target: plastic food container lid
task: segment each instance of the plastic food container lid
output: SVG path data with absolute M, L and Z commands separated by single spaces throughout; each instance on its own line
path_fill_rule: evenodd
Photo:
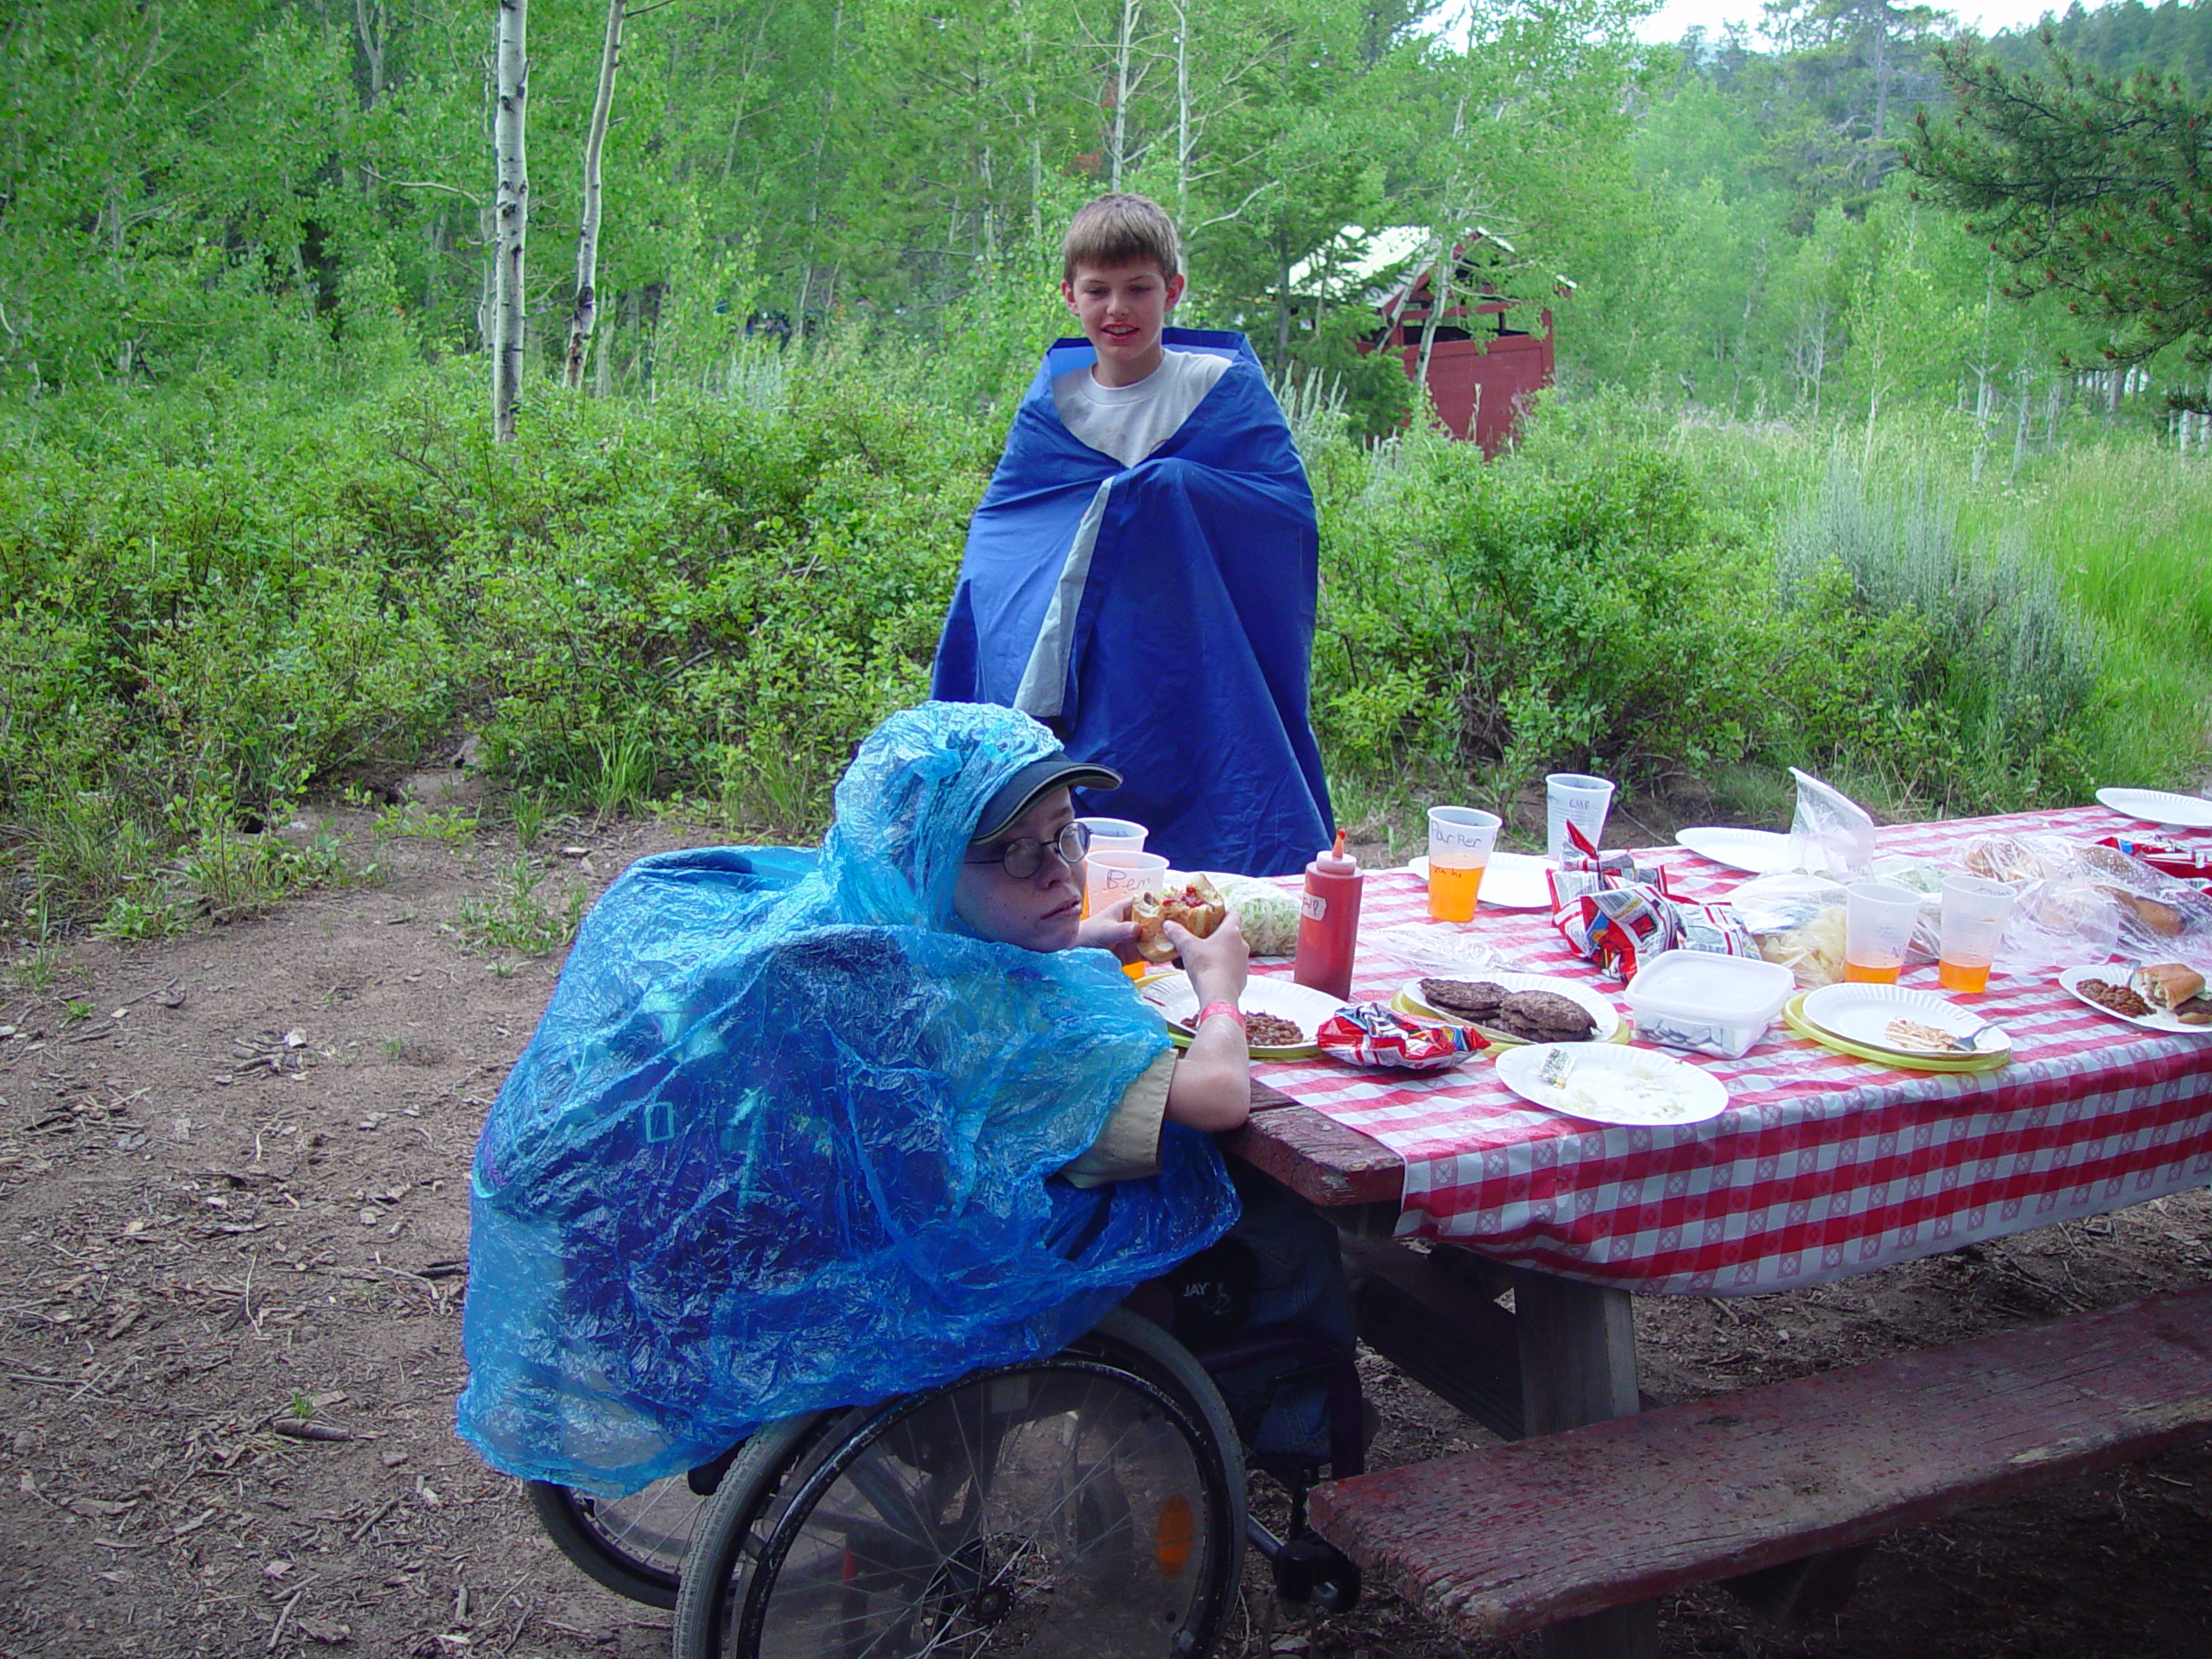
M 1641 968 L 1622 995 L 1637 1014 L 1670 1016 L 1732 1025 L 1769 1022 L 1796 990 L 1795 976 L 1788 967 L 1756 958 L 1674 950 L 1659 955 Z

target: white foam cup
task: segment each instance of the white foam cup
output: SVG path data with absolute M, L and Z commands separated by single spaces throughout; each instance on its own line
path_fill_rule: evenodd
M 1568 846 L 1566 827 L 1570 822 L 1581 830 L 1593 849 L 1599 847 L 1614 785 L 1611 780 L 1582 774 L 1558 773 L 1547 775 L 1548 856 L 1557 864 Z

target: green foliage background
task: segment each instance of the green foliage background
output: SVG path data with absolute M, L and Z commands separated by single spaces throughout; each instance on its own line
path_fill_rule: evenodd
M 272 833 L 320 792 L 380 785 L 465 731 L 516 821 L 674 804 L 745 835 L 810 835 L 853 741 L 919 695 L 965 527 L 1040 346 L 1058 331 L 1057 227 L 1114 175 L 1170 203 L 1187 231 L 1191 322 L 1246 329 L 1292 410 L 1322 506 L 1325 584 L 1313 708 L 1343 812 L 1389 835 L 1441 795 L 1519 810 L 1543 770 L 1595 768 L 1685 810 L 1771 821 L 1784 766 L 1808 765 L 1892 812 L 1975 811 L 2075 799 L 2099 782 L 2193 785 L 2206 765 L 2212 482 L 2159 394 L 2202 384 L 2177 360 L 2126 378 L 2073 371 L 2105 338 L 2063 309 L 2002 301 L 1988 251 L 1895 173 L 1895 137 L 1930 99 L 1938 19 L 1872 3 L 1778 7 L 1763 38 L 1639 44 L 1637 0 L 1492 0 L 1449 14 L 1421 0 L 1215 0 L 1177 8 L 887 0 L 665 7 L 633 18 L 608 150 L 600 333 L 584 396 L 556 387 L 600 18 L 541 5 L 532 20 L 532 378 L 516 445 L 490 444 L 481 357 L 490 9 L 32 0 L 0 20 L 0 823 L 27 936 L 88 920 L 139 936 L 344 870 L 327 847 Z M 1394 370 L 1357 352 L 1373 316 L 1364 291 L 1285 281 L 1300 262 L 1357 257 L 1366 226 L 1482 225 L 1509 287 L 1557 312 L 1562 381 L 1497 463 L 1428 429 Z M 2127 3 L 2058 25 L 2092 61 L 2196 76 L 2212 54 L 2212 7 Z

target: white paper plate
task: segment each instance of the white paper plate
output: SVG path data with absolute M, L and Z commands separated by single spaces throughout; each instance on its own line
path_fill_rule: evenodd
M 1555 976 L 1510 972 L 1486 972 L 1424 976 L 1486 981 L 1503 986 L 1509 992 L 1547 990 L 1567 997 L 1589 1011 L 1596 1023 L 1589 1044 L 1610 1043 L 1622 1029 L 1621 1014 L 1605 998 L 1578 982 Z M 1421 978 L 1408 981 L 1397 993 L 1411 1010 L 1421 1016 L 1476 1029 L 1498 1046 L 1524 1046 L 1527 1040 L 1433 1007 L 1420 998 Z
M 1298 1023 L 1306 1039 L 1302 1045 L 1250 1048 L 1254 1058 L 1307 1058 L 1319 1052 L 1315 1039 L 1319 1026 L 1345 1004 L 1340 1000 L 1286 977 L 1255 975 L 1249 981 L 1238 1004 L 1246 1014 L 1263 1013 Z M 1189 1022 L 1198 1012 L 1198 1000 L 1186 975 L 1179 971 L 1151 976 L 1138 986 L 1139 995 L 1160 1010 L 1177 1034 L 1189 1036 Z
M 2161 791 L 2107 787 L 2095 791 L 2097 800 L 2115 811 L 2158 825 L 2192 830 L 2212 829 L 2212 800 Z
M 2138 1017 L 2124 1014 L 2106 1007 L 2083 994 L 2078 987 L 2082 980 L 2097 979 L 2125 988 L 2134 964 L 2124 962 L 2065 969 L 2058 976 L 2058 983 L 2082 1002 L 2113 1019 L 2164 1033 L 2212 1037 L 2212 1027 L 2188 1025 L 2179 1020 L 2170 1009 L 2157 1008 L 2149 1015 Z
M 1889 1036 L 1885 1028 L 1893 1020 L 1906 1019 L 1950 1033 L 1962 1040 L 1973 1037 L 1973 1054 L 2010 1052 L 2010 1036 L 1975 1012 L 1935 993 L 1890 984 L 1836 983 L 1807 993 L 1800 1007 L 1804 1020 L 1827 1032 L 1861 1046 L 1911 1058 L 1926 1058 L 1929 1051 L 1904 1048 Z
M 1690 1124 L 1714 1117 L 1728 1108 L 1729 1096 L 1726 1084 L 1711 1073 L 1681 1060 L 1645 1049 L 1607 1046 L 1538 1045 L 1518 1047 L 1499 1055 L 1496 1069 L 1498 1078 L 1521 1097 L 1542 1107 L 1586 1121 L 1636 1127 Z M 1623 1076 L 1667 1080 L 1675 1086 L 1675 1100 L 1662 1104 L 1641 1100 L 1624 1090 L 1617 1100 L 1607 1099 L 1606 1079 Z M 1573 1056 L 1573 1066 L 1563 1088 L 1543 1083 L 1540 1073 L 1547 1058 L 1556 1051 Z M 1585 1084 L 1597 1100 L 1569 1109 L 1564 1103 L 1566 1090 Z
M 1722 867 L 1756 875 L 1789 870 L 1795 865 L 1789 835 L 1755 830 L 1719 827 L 1693 827 L 1677 832 L 1676 843 Z
M 1478 906 L 1512 910 L 1548 910 L 1552 904 L 1547 873 L 1557 866 L 1540 855 L 1497 851 L 1491 855 L 1478 895 Z M 1426 882 L 1428 874 L 1428 861 L 1424 855 L 1410 859 L 1407 868 Z

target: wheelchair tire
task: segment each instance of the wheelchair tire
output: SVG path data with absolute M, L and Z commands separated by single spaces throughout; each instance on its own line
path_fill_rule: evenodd
M 1104 1325 L 1065 1351 L 824 1419 L 740 1478 L 728 1478 L 702 1515 L 676 1610 L 677 1659 L 760 1656 L 884 1659 L 926 1653 L 954 1659 L 1109 1652 L 1132 1659 L 1198 1659 L 1211 1650 L 1236 1593 L 1242 1563 L 1243 1474 L 1237 1443 L 1215 1428 L 1228 1415 L 1202 1370 L 1168 1338 L 1123 1340 Z M 1173 1374 L 1187 1365 L 1198 1394 L 1177 1385 Z
M 682 1564 L 703 1500 L 693 1494 L 681 1475 L 658 1481 L 620 1499 L 601 1499 L 557 1484 L 538 1481 L 525 1482 L 530 1501 L 543 1529 L 569 1560 L 603 1586 L 633 1601 L 664 1610 L 675 1607 Z

